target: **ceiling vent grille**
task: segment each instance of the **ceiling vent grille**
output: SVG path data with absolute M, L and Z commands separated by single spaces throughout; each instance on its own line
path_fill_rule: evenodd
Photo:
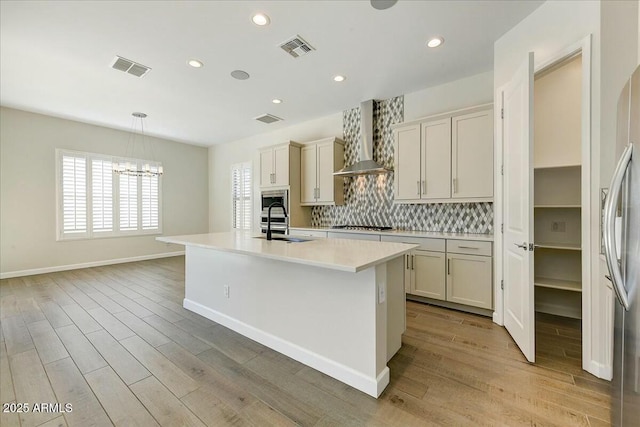
M 295 58 L 305 55 L 315 49 L 301 37 L 297 35 L 279 45 L 283 50 Z
M 119 56 L 116 56 L 111 64 L 111 68 L 128 73 L 137 77 L 142 77 L 148 73 L 151 69 L 151 68 L 127 59 Z
M 264 115 L 256 117 L 255 120 L 262 122 L 266 124 L 270 124 L 279 121 L 283 120 L 283 119 L 273 115 L 269 114 L 264 114 Z

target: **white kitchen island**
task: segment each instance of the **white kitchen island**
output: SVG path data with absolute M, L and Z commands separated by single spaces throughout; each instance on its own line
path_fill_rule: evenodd
M 405 326 L 405 299 L 403 279 L 404 255 L 417 246 L 409 244 L 321 238 L 303 242 L 267 241 L 245 232 L 228 232 L 181 236 L 157 237 L 159 241 L 186 246 L 186 270 L 184 307 L 375 397 L 380 395 L 389 382 L 388 360 L 399 350 Z

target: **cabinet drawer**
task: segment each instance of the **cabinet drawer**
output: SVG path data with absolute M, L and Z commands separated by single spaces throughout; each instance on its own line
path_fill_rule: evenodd
M 327 236 L 327 232 L 325 231 L 313 230 L 308 230 L 290 229 L 290 233 L 291 235 L 300 236 L 317 237 L 321 237 L 326 238 Z
M 447 252 L 452 253 L 475 255 L 492 256 L 492 243 L 483 241 L 463 240 L 453 240 L 447 239 Z
M 423 238 L 419 237 L 399 236 L 395 236 L 381 235 L 381 241 L 386 242 L 393 242 L 404 243 L 417 244 L 421 246 L 415 250 L 425 250 L 439 252 L 445 252 L 445 240 L 443 239 Z

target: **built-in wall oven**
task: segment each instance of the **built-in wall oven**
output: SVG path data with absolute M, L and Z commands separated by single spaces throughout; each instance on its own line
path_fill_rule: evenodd
M 274 203 L 279 203 L 286 206 L 286 212 L 290 212 L 289 199 L 289 190 L 263 190 L 261 193 L 261 203 L 260 226 L 262 233 L 266 233 L 268 220 L 268 213 L 269 207 Z M 278 206 L 274 206 L 271 210 L 271 227 L 272 233 L 281 234 L 286 234 L 289 226 L 289 219 L 285 212 L 285 210 Z

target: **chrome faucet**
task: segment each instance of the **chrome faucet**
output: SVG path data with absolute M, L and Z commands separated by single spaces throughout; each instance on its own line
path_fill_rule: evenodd
M 284 211 L 285 221 L 289 222 L 288 221 L 286 208 L 282 203 L 278 202 L 274 202 L 269 205 L 268 210 L 267 221 L 267 225 L 266 240 L 270 241 L 271 239 L 272 241 L 271 222 L 271 209 L 274 207 L 282 207 L 283 211 Z

